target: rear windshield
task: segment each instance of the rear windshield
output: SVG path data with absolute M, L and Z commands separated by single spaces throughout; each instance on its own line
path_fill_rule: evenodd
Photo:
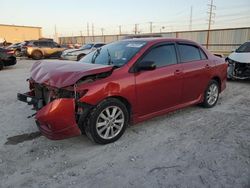
M 250 42 L 247 42 L 243 44 L 236 50 L 236 52 L 241 53 L 246 52 L 250 52 Z

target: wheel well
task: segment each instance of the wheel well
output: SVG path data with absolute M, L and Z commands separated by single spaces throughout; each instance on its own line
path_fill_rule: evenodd
M 42 51 L 40 50 L 34 50 L 31 55 L 32 55 L 36 52 L 38 52 L 42 54 L 42 57 L 44 55 Z
M 221 79 L 217 76 L 213 77 L 212 80 L 214 80 L 218 82 L 220 91 L 221 91 Z
M 128 111 L 129 115 L 129 120 L 132 114 L 132 109 L 131 105 L 127 99 L 123 97 L 119 96 L 112 96 L 107 98 L 114 98 L 120 100 L 126 107 Z

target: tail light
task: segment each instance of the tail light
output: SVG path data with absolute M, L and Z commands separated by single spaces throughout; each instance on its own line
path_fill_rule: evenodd
M 14 54 L 14 51 L 8 51 L 5 53 L 12 55 Z

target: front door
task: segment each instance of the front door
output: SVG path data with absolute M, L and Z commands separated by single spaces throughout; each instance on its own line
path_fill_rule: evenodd
M 149 71 L 140 71 L 135 74 L 136 90 L 138 106 L 137 112 L 138 116 L 150 115 L 151 114 L 177 105 L 180 103 L 182 83 L 182 69 L 180 64 L 178 64 L 176 52 L 175 44 L 164 44 L 153 47 L 149 52 L 148 50 L 145 55 L 140 61 L 139 63 L 147 62 L 152 60 L 156 65 L 156 69 Z

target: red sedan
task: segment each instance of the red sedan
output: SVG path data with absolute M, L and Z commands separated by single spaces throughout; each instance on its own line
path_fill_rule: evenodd
M 105 144 L 113 142 L 120 138 L 129 124 L 134 124 L 178 109 L 197 104 L 203 104 L 203 106 L 209 108 L 216 105 L 219 95 L 226 88 L 227 69 L 227 65 L 223 59 L 215 56 L 198 44 L 192 41 L 180 39 L 173 39 L 156 38 L 152 39 L 132 39 L 116 42 L 106 45 L 87 55 L 79 62 L 58 61 L 42 61 L 34 63 L 29 81 L 30 85 L 30 92 L 23 94 L 18 94 L 18 99 L 34 106 L 37 111 L 35 117 L 38 127 L 43 135 L 51 139 L 62 139 L 86 133 L 89 138 L 98 143 Z

